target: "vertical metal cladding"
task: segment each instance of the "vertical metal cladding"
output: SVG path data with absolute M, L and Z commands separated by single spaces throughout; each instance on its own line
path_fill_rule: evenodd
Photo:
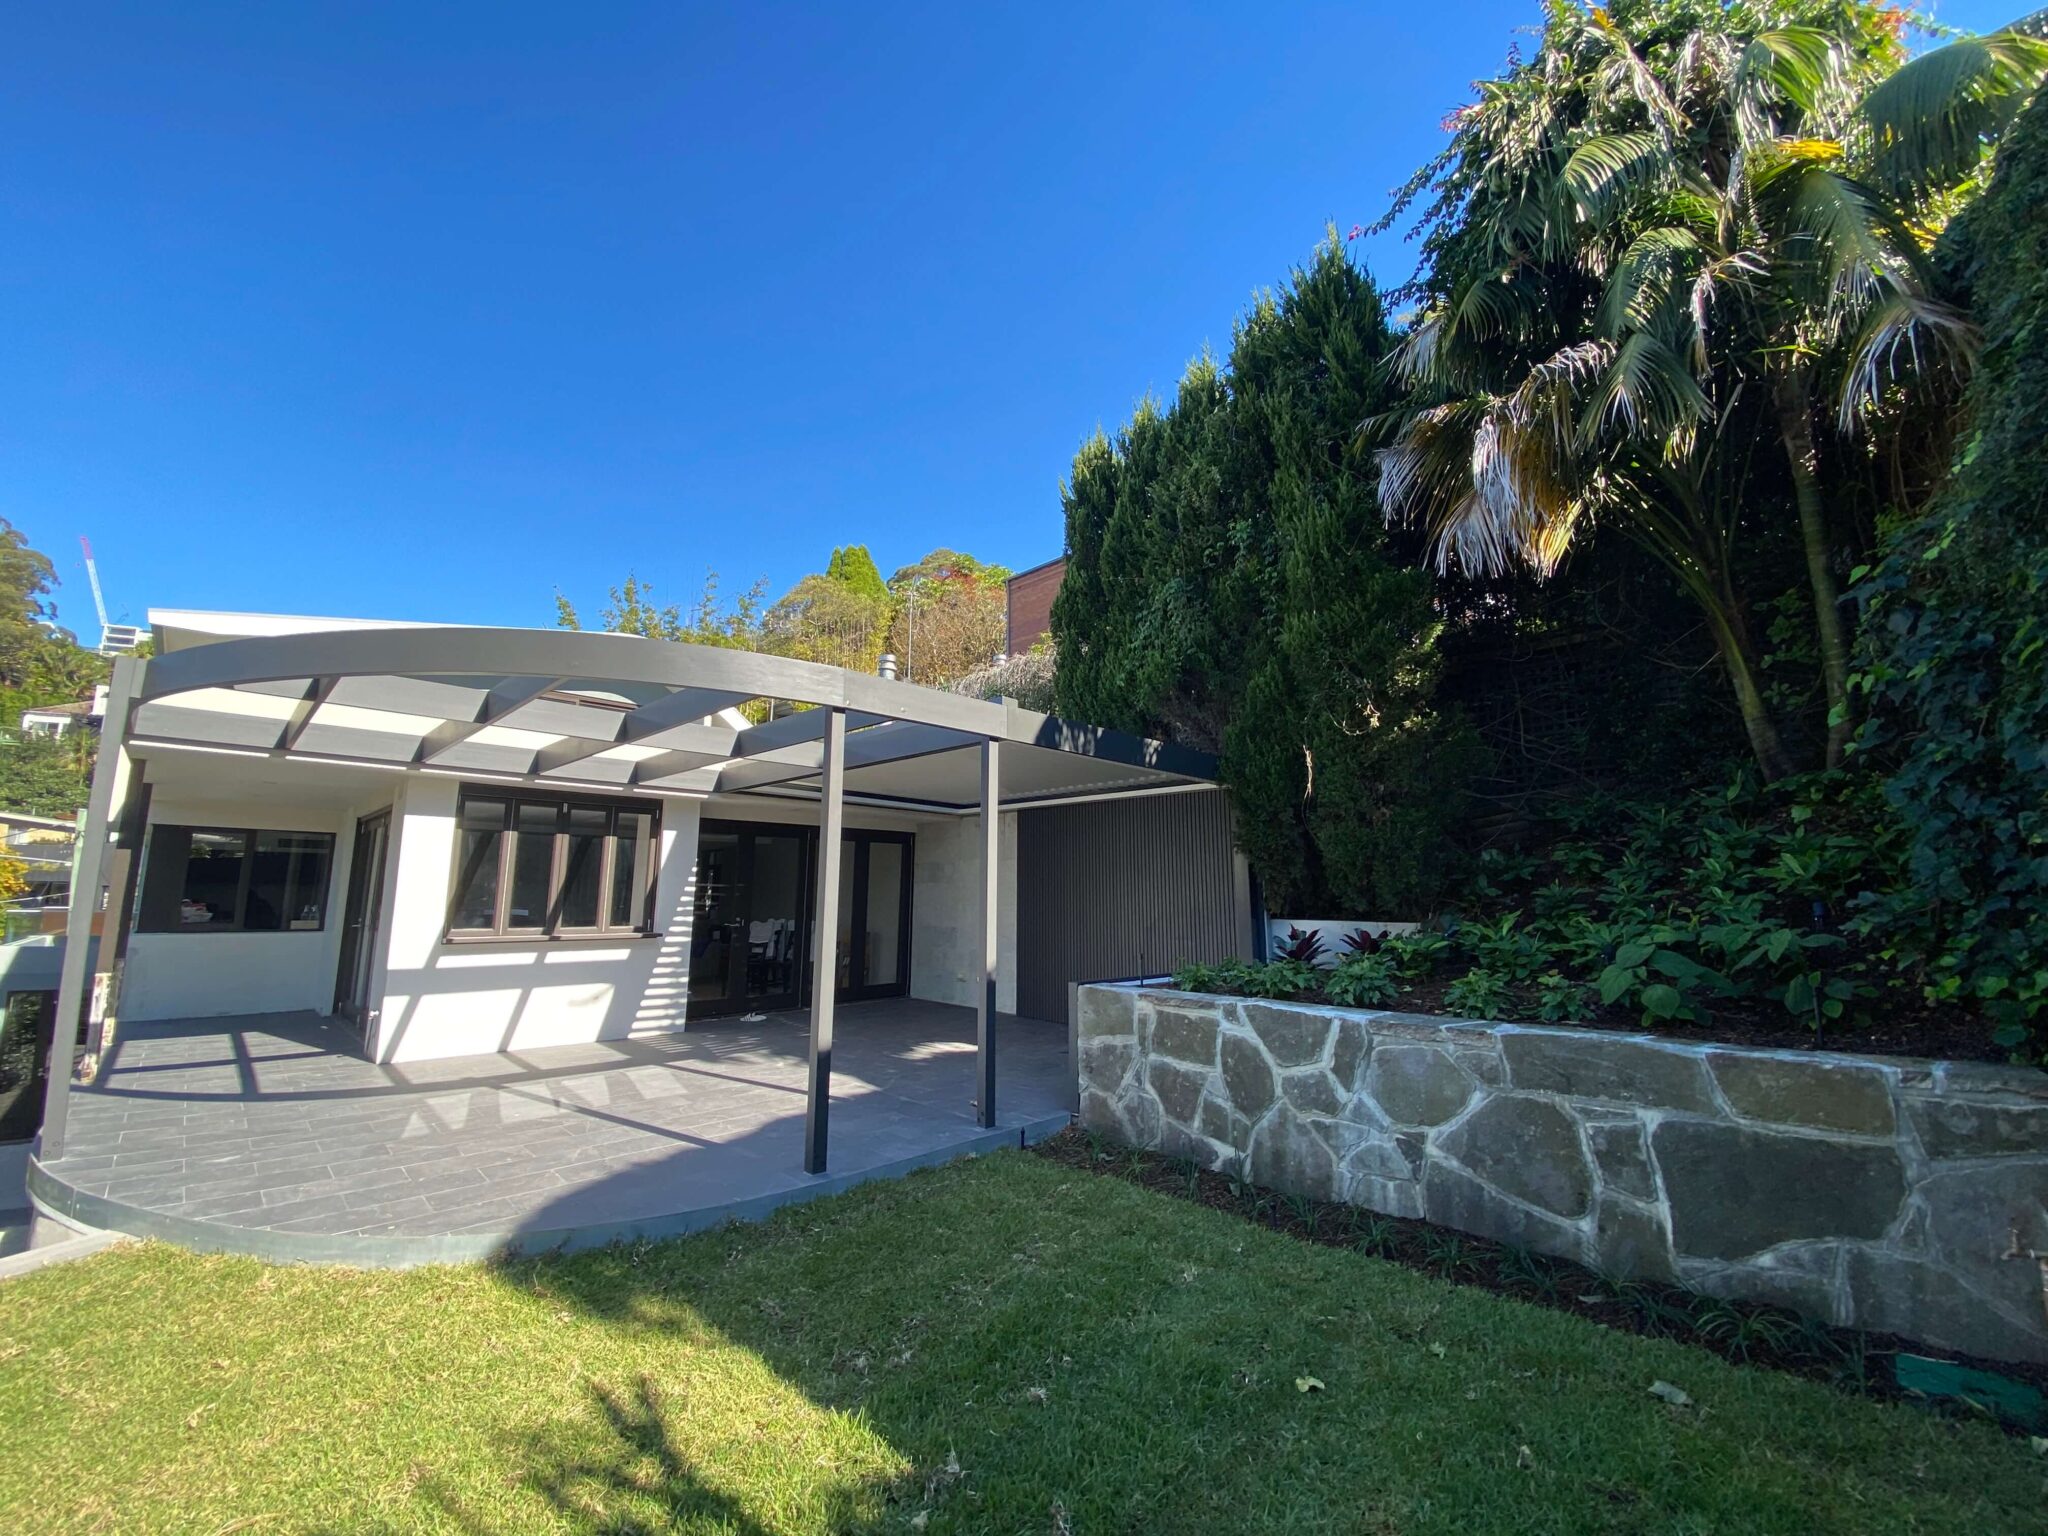
M 1215 961 L 1250 953 L 1250 935 L 1242 921 L 1228 799 L 1221 791 L 1158 795 L 1021 812 L 1019 825 L 1017 938 L 1018 1014 L 1057 1022 L 1067 1017 L 1069 984 L 1161 973 L 1187 961 Z

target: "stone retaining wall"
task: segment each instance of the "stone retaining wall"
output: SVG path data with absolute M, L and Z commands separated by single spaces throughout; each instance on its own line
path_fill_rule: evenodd
M 1993 1358 L 2048 1361 L 2042 1272 L 2031 1259 L 2005 1257 L 2011 1245 L 2048 1251 L 2048 1074 L 2019 1068 L 1682 1044 L 1647 1036 L 1513 1025 L 1094 985 L 1079 990 L 1081 1122 L 1089 1128 L 1272 1187 L 1442 1224 L 1582 1262 L 1609 1274 L 1677 1281 L 1710 1293 L 1782 1304 L 1837 1324 L 1897 1334 Z

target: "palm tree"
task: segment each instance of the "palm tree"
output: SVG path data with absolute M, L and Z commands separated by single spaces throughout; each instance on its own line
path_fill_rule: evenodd
M 1820 406 L 1846 431 L 1872 414 L 1900 377 L 1967 362 L 1970 328 L 1935 297 L 1924 256 L 1940 217 L 1979 172 L 1986 148 L 2048 71 L 2048 45 L 2013 31 L 1951 44 L 1904 66 L 1895 12 L 1860 3 L 1722 5 L 1712 0 L 1645 0 L 1589 11 L 1555 0 L 1536 56 L 1482 87 L 1479 102 L 1455 115 L 1452 146 L 1403 190 L 1390 219 L 1427 191 L 1424 311 L 1398 358 L 1417 396 L 1380 458 L 1383 505 L 1428 529 L 1441 561 L 1488 573 L 1520 560 L 1547 575 L 1590 521 L 1611 521 L 1662 560 L 1705 615 L 1761 768 L 1777 777 L 1792 761 L 1764 699 L 1733 556 L 1754 493 L 1753 460 L 1760 437 L 1777 439 L 1805 557 L 1830 720 L 1826 760 L 1836 762 L 1849 730 L 1848 654 L 1827 524 Z

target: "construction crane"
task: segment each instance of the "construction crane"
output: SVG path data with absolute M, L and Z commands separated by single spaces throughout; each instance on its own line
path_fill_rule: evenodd
M 138 626 L 110 623 L 95 559 L 88 539 L 81 535 L 80 542 L 101 631 L 98 652 L 105 657 L 134 651 L 141 642 L 142 630 Z

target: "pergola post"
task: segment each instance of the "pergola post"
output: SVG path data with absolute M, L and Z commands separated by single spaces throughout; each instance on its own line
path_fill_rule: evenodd
M 120 987 L 131 933 L 141 852 L 152 794 L 145 760 L 131 757 L 125 794 L 113 825 L 104 878 L 107 898 L 87 1013 L 83 1056 L 96 1061 L 105 1051 L 107 1026 L 118 1010 Z
M 1000 746 L 994 738 L 986 738 L 981 745 L 980 855 L 981 869 L 980 936 L 981 984 L 977 990 L 976 1019 L 978 1121 L 984 1129 L 996 1125 L 996 1037 L 1000 871 Z
M 826 1171 L 837 957 L 837 923 L 843 832 L 843 783 L 846 741 L 846 710 L 832 706 L 825 723 L 821 769 L 818 854 L 816 865 L 809 1065 L 803 1166 L 808 1174 L 821 1174 Z
M 66 935 L 45 1089 L 43 1122 L 37 1147 L 37 1160 L 48 1163 L 62 1157 L 71 1082 L 75 1070 L 88 990 L 88 958 L 94 918 L 99 913 L 112 815 L 116 805 L 125 802 L 130 767 L 124 745 L 131 702 L 142 688 L 147 662 L 124 656 L 114 662 L 86 815 L 75 846 Z M 105 994 L 96 991 L 95 1022 L 104 1016 Z

